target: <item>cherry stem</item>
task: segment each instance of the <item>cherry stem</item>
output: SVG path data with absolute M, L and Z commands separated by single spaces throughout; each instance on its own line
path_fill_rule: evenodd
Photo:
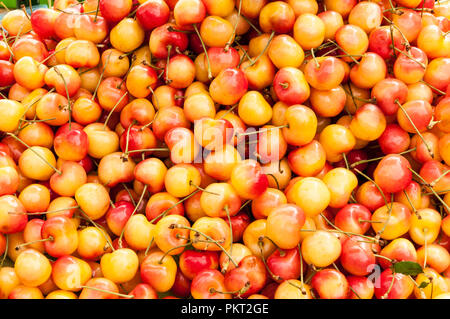
M 213 195 L 220 196 L 220 194 L 205 190 L 205 189 L 195 184 L 191 181 L 189 183 L 190 186 L 193 186 L 197 188 L 197 190 L 201 190 L 202 191 Z
M 132 213 L 129 217 L 128 220 L 135 214 L 141 203 L 144 197 L 147 190 L 148 186 L 149 185 L 145 184 L 140 197 L 137 204 L 134 209 Z M 126 227 L 126 223 L 123 228 L 119 237 L 118 242 L 119 246 L 122 247 L 122 238 L 123 238 Z
M 314 61 L 316 65 L 316 68 L 320 68 L 320 66 L 316 58 L 314 53 L 314 49 L 313 48 L 309 51 L 311 51 L 311 54 Z
M 261 258 L 264 264 L 267 271 L 270 275 L 275 281 L 282 281 L 284 280 L 281 276 L 273 274 L 273 273 L 268 266 L 264 256 L 263 249 L 263 243 L 262 238 L 264 237 L 260 237 L 258 240 L 258 245 L 260 250 Z
M 116 251 L 115 250 L 113 246 L 108 237 L 107 232 L 103 227 L 94 222 L 80 207 L 79 210 L 83 216 L 82 216 L 85 220 L 89 221 L 92 225 L 100 231 L 105 238 L 106 241 L 110 247 L 112 251 Z
M 416 172 L 411 168 L 409 168 L 410 171 L 421 180 L 424 185 L 429 187 L 429 188 L 433 194 L 444 206 L 447 210 L 448 211 L 450 211 L 450 207 L 447 204 L 437 193 L 433 188 L 421 175 Z
M 158 263 L 161 264 L 162 264 L 165 257 L 170 254 L 170 252 L 183 247 L 186 247 L 192 244 L 192 242 L 187 242 L 187 243 L 176 246 L 171 248 L 165 252 L 161 258 Z
M 108 115 L 104 123 L 103 130 L 106 130 L 107 124 L 110 118 L 117 107 L 125 97 L 126 96 L 128 95 L 128 91 L 124 93 L 111 110 Z
M 226 212 L 229 223 L 231 238 L 230 251 L 229 249 L 230 254 L 232 254 L 233 240 L 233 232 L 231 219 L 228 207 L 228 205 L 225 205 L 224 208 L 225 212 Z M 225 263 L 225 265 L 222 270 L 222 273 L 226 273 L 230 261 L 228 259 Z
M 244 287 L 235 291 L 228 292 L 224 292 L 216 290 L 213 286 L 209 289 L 209 293 L 212 294 L 218 293 L 221 294 L 233 294 L 231 295 L 237 294 L 237 297 L 240 297 L 240 295 L 246 293 L 249 289 L 251 285 L 251 283 L 250 282 L 246 282 L 244 286 Z
M 421 139 L 425 145 L 431 157 L 434 158 L 434 154 L 431 148 L 426 141 L 420 132 L 417 128 L 415 124 L 412 120 L 411 118 L 399 101 L 398 99 L 394 99 L 396 100 L 394 101 L 399 107 L 407 118 L 409 122 L 410 122 L 414 129 Z
M 200 41 L 204 51 L 207 61 L 207 65 L 208 71 L 207 69 L 208 75 L 208 79 L 210 79 L 211 80 L 213 78 L 211 69 L 211 65 L 207 50 L 206 46 L 198 30 L 198 28 L 196 24 L 193 24 L 194 29 Z
M 126 145 L 125 150 L 121 158 L 128 159 L 129 151 L 128 152 L 129 144 L 129 137 L 130 131 L 133 125 L 134 125 L 138 122 L 134 119 L 130 125 L 128 126 L 126 136 Z
M 109 294 L 117 295 L 117 296 L 125 298 L 129 298 L 130 299 L 135 297 L 136 296 L 132 295 L 123 294 L 115 292 L 102 289 L 94 287 L 82 285 L 78 287 L 81 288 L 95 290 L 101 292 Z
M 21 247 L 34 244 L 37 243 L 51 241 L 52 241 L 55 239 L 51 236 L 48 237 L 48 238 L 36 240 L 20 244 L 16 245 L 15 250 L 18 251 Z
M 226 53 L 228 51 L 230 46 L 234 41 L 234 39 L 236 35 L 237 26 L 239 22 L 239 18 L 241 17 L 241 14 L 242 0 L 239 1 L 238 11 L 238 15 L 236 21 L 235 25 L 234 23 L 233 31 L 228 42 L 227 43 L 224 49 Z
M 122 185 L 128 194 L 132 203 L 134 207 L 136 207 L 136 203 L 129 189 L 125 183 L 122 183 Z
M 197 190 L 188 195 L 179 201 L 177 202 L 157 216 L 150 221 L 152 224 L 157 220 L 167 215 L 168 212 L 177 206 L 182 203 L 189 198 L 193 196 L 202 190 L 198 189 Z
M 353 168 L 361 164 L 367 163 L 380 160 L 384 158 L 385 157 L 376 157 L 378 158 L 373 158 L 365 160 L 361 160 L 354 163 L 350 165 L 350 168 Z M 397 154 L 400 155 L 406 154 L 411 152 L 416 151 L 416 147 L 413 148 L 400 153 Z
M 344 231 L 339 228 L 328 219 L 322 212 L 320 215 L 324 220 L 338 232 L 346 235 L 349 237 L 353 235 L 354 236 L 358 236 L 372 241 L 373 242 L 377 243 L 379 240 L 373 237 L 367 236 L 360 234 L 349 232 Z
M 194 228 L 183 225 L 180 225 L 172 224 L 173 229 L 174 228 L 178 228 L 187 229 L 195 232 L 200 235 L 204 237 L 212 243 L 218 246 L 228 257 L 237 269 L 238 265 L 233 259 L 229 252 L 216 240 L 215 240 L 209 236 L 198 230 L 194 229 Z
M 262 32 L 252 23 L 253 22 L 249 20 L 251 19 L 248 19 L 245 15 L 241 15 L 241 17 L 245 20 L 246 20 L 247 23 L 257 32 L 258 36 L 262 34 Z
M 423 80 L 419 80 L 419 82 L 423 83 L 430 87 L 432 89 L 439 93 L 441 95 L 446 95 L 446 93 L 438 89 L 432 85 L 427 82 Z
M 69 130 L 71 130 L 71 124 L 72 110 L 70 97 L 67 85 L 67 83 L 64 77 L 57 67 L 55 65 L 54 69 L 56 73 L 60 76 L 63 82 L 65 89 L 68 102 L 69 114 L 69 121 L 68 119 L 69 126 Z
M 289 124 L 285 124 L 280 126 L 268 128 L 264 128 L 257 131 L 249 132 L 239 133 L 235 134 L 239 137 L 241 136 L 245 136 L 262 133 L 267 131 L 279 129 L 284 128 L 289 128 Z
M 426 65 L 414 58 L 411 54 L 400 49 L 394 46 L 393 47 L 394 51 L 397 51 L 404 55 L 421 66 L 424 69 L 426 69 Z
M 328 39 L 328 42 L 330 42 L 334 44 L 335 45 L 349 57 L 358 65 L 360 64 L 359 61 L 358 61 L 351 55 L 347 52 L 336 42 L 334 40 Z
M 92 98 L 90 99 L 95 100 L 99 86 L 102 80 L 107 66 L 110 58 L 112 54 L 112 52 L 110 52 L 110 54 L 108 56 L 102 69 L 102 71 L 101 73 L 92 97 Z
M 29 149 L 49 166 L 57 173 L 62 176 L 62 172 L 55 167 L 50 163 L 40 154 L 26 143 L 24 142 L 19 138 L 13 134 L 8 132 L 8 133 L 5 134 L 12 137 L 16 140 L 25 146 Z
M 248 66 L 246 66 L 244 70 L 254 65 L 265 53 L 269 47 L 272 41 L 275 34 L 275 30 L 274 32 L 273 30 L 269 37 L 268 41 L 265 46 L 264 48 L 255 59 L 253 59 Z

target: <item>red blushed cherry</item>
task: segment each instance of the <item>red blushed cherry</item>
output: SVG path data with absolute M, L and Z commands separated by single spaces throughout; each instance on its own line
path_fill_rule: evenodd
M 379 280 L 379 285 L 375 285 L 375 295 L 377 299 L 406 299 L 410 296 L 414 289 L 414 283 L 406 275 L 399 273 L 393 274 L 391 269 L 385 269 L 381 274 Z
M 394 78 L 387 78 L 380 81 L 373 87 L 371 94 L 372 98 L 375 98 L 377 103 L 378 107 L 380 107 L 384 114 L 389 115 L 397 114 L 398 106 L 397 101 L 402 104 L 406 101 L 408 94 L 408 88 L 405 83 L 401 81 Z
M 181 298 L 185 298 L 189 297 L 191 288 L 191 280 L 190 280 L 184 275 L 180 269 L 178 269 L 176 274 L 175 281 L 172 287 L 171 292 L 176 295 L 176 296 Z
M 370 227 L 370 223 L 366 221 L 371 221 L 371 212 L 364 206 L 360 204 L 348 204 L 340 209 L 336 215 L 334 221 L 336 226 L 340 229 L 344 231 L 359 234 L 364 234 Z
M 226 293 L 222 293 L 226 291 L 223 274 L 219 270 L 214 270 L 206 269 L 197 274 L 192 281 L 191 286 L 191 294 L 194 299 L 231 299 L 233 295 Z
M 395 154 L 391 154 L 384 157 L 378 164 L 373 174 L 375 183 L 379 185 L 379 186 L 383 192 L 392 193 L 399 192 L 406 188 L 412 179 L 411 165 L 407 159 L 401 155 Z
M 248 81 L 243 71 L 235 68 L 226 68 L 219 73 L 214 79 L 211 83 L 209 88 L 209 92 L 213 100 L 217 103 L 225 105 L 232 105 L 238 102 L 241 98 L 247 91 L 248 87 Z
M 383 153 L 387 155 L 390 154 L 400 153 L 407 150 L 410 144 L 410 137 L 408 133 L 397 124 L 388 124 L 385 130 L 378 140 L 380 146 Z
M 14 64 L 8 61 L 2 60 L 0 60 L 0 87 L 3 87 L 11 85 L 15 83 L 14 73 L 13 75 Z
M 299 278 L 301 271 L 301 260 L 298 247 L 293 249 L 285 250 L 276 249 L 267 259 L 266 262 L 269 269 L 276 278 L 274 278 L 278 283 L 284 280 L 295 279 Z M 306 264 L 305 267 L 302 269 L 306 269 Z
M 161 59 L 165 59 L 169 56 L 169 52 L 171 57 L 178 51 L 182 52 L 187 49 L 189 42 L 188 36 L 184 33 L 176 31 L 176 25 L 169 23 L 160 26 L 156 28 L 151 32 L 149 42 L 150 51 L 155 58 Z
M 33 31 L 43 39 L 44 39 L 56 36 L 55 31 L 55 22 L 58 17 L 60 13 L 54 10 L 46 8 L 39 8 L 41 9 L 34 10 L 30 18 Z
M 190 250 L 186 250 L 180 255 L 179 262 L 179 267 L 184 276 L 191 280 L 200 272 L 206 269 L 217 269 L 219 264 L 219 256 L 217 252 L 211 251 L 202 251 Z
M 344 269 L 353 275 L 358 276 L 366 276 L 373 270 L 373 266 L 376 262 L 375 252 L 378 252 L 379 248 L 378 245 L 366 242 L 363 237 L 356 236 L 352 236 L 346 239 L 342 245 L 342 251 L 340 257 L 340 262 Z
M 258 293 L 265 285 L 267 281 L 267 272 L 264 264 L 260 257 L 252 255 L 243 258 L 239 264 L 238 267 L 231 270 L 225 275 L 225 285 L 228 291 L 235 292 L 235 294 L 245 298 L 255 293 Z
M 240 61 L 240 56 L 237 50 L 231 47 L 227 49 L 219 47 L 212 47 L 207 50 L 210 62 L 212 75 L 215 77 L 223 70 L 227 68 L 233 68 L 237 67 Z M 205 57 L 206 60 L 206 54 Z
M 119 143 L 121 150 L 125 152 L 129 151 L 133 151 L 147 149 L 155 148 L 157 145 L 157 141 L 155 136 L 150 128 L 142 126 L 134 125 L 122 133 L 120 137 Z M 145 152 L 135 152 L 130 153 L 130 157 L 141 157 L 143 153 L 144 153 L 148 156 L 153 152 L 147 151 Z
M 57 155 L 62 159 L 70 161 L 80 161 L 84 159 L 87 155 L 88 151 L 89 143 L 87 134 L 83 131 L 83 127 L 76 123 L 67 123 L 59 128 L 56 132 L 54 142 L 54 148 Z
M 263 172 L 260 164 L 256 161 L 251 159 L 242 161 L 236 164 L 232 171 L 230 179 L 231 184 L 235 189 L 238 194 L 243 198 L 248 199 L 253 199 L 257 197 L 263 193 L 268 187 L 268 180 L 267 176 Z
M 321 299 L 344 299 L 348 298 L 350 291 L 348 282 L 345 276 L 339 271 L 335 269 L 324 269 L 317 272 L 312 278 L 311 283 L 312 288 L 316 291 Z
M 45 221 L 42 227 L 41 234 L 42 239 L 49 240 L 44 242 L 45 251 L 51 256 L 57 258 L 61 257 L 65 255 L 69 255 L 76 251 L 78 244 L 78 235 L 76 226 L 73 221 L 69 218 L 65 216 L 55 216 Z
M 112 1 L 108 0 L 99 0 L 99 9 L 103 18 L 104 18 L 109 22 L 118 22 L 125 18 L 130 12 L 132 8 L 133 2 L 132 0 L 116 0 Z
M 109 228 L 115 235 L 120 236 L 128 220 L 134 211 L 134 207 L 132 203 L 127 201 L 120 201 L 115 203 L 115 207 L 111 206 L 106 214 L 106 222 Z
M 353 299 L 372 299 L 374 292 L 374 286 L 371 280 L 366 277 L 358 276 L 347 276 L 347 280 L 351 288 L 350 298 Z
M 392 36 L 391 34 L 391 30 L 389 26 L 380 26 L 372 31 L 369 36 L 369 51 L 376 53 L 386 60 L 394 56 L 394 50 L 392 47 L 392 39 L 393 37 L 394 47 L 401 51 L 405 49 L 404 41 L 400 33 L 396 28 L 392 28 Z
M 280 101 L 285 103 L 289 105 L 297 104 L 301 104 L 309 98 L 310 94 L 310 88 L 308 84 L 302 71 L 298 69 L 291 67 L 286 67 L 279 70 L 275 75 L 273 82 L 273 87 L 276 95 Z
M 143 283 L 139 283 L 133 290 L 128 293 L 128 295 L 133 296 L 134 296 L 134 299 L 158 299 L 158 295 L 156 291 L 148 284 Z
M 136 16 L 137 20 L 142 27 L 146 30 L 151 30 L 164 24 L 169 20 L 170 16 L 170 9 L 164 0 L 150 0 L 141 4 L 138 8 L 136 12 Z
M 444 173 L 450 169 L 449 166 L 435 160 L 430 160 L 423 164 L 419 172 L 423 179 L 428 183 L 434 183 L 433 189 L 437 192 L 444 191 L 448 190 L 450 186 L 450 176 Z

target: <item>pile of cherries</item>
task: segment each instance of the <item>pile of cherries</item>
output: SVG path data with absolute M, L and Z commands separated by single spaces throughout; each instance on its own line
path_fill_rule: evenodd
M 388 299 L 450 298 L 450 1 L 410 0 L 285 0 L 56 0 L 47 7 L 10 10 L 1 21 L 0 65 L 0 298 L 19 299 L 165 298 Z

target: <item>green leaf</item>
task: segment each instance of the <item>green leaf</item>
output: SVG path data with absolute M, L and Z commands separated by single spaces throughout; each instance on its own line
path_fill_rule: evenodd
M 402 262 L 397 262 L 393 264 L 393 272 L 397 273 L 401 273 L 401 274 L 414 276 L 424 272 L 422 268 L 418 263 L 410 261 L 400 261 Z
M 426 288 L 430 283 L 431 282 L 424 282 L 426 281 L 422 282 L 421 283 L 418 287 L 420 289 Z

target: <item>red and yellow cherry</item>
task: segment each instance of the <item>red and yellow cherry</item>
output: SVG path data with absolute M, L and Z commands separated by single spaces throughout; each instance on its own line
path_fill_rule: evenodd
M 254 58 L 252 61 L 246 60 L 240 64 L 240 68 L 244 73 L 248 81 L 248 88 L 255 90 L 261 90 L 271 85 L 271 84 L 276 72 L 276 68 L 266 53 L 258 58 Z
M 299 245 L 301 232 L 300 230 L 303 226 L 306 218 L 305 214 L 301 208 L 293 204 L 284 204 L 273 209 L 267 218 L 266 234 L 276 245 L 282 249 L 292 249 Z
M 266 191 L 259 196 L 253 199 L 251 206 L 253 215 L 256 219 L 267 218 L 272 210 L 284 204 L 287 204 L 287 200 L 285 194 L 281 191 L 275 188 L 267 188 Z
M 413 84 L 423 79 L 428 63 L 428 59 L 426 53 L 419 48 L 414 46 L 408 51 L 409 55 L 399 54 L 394 64 L 394 74 L 397 79 L 404 82 L 406 84 Z M 410 55 L 413 59 L 409 58 Z
M 232 105 L 238 102 L 241 98 L 247 91 L 248 85 L 248 81 L 245 76 L 244 72 L 238 69 L 234 68 L 228 68 L 221 71 L 214 79 L 211 83 L 209 88 L 209 92 L 213 100 L 217 103 L 224 105 Z
M 273 275 L 272 277 L 278 279 L 277 281 L 287 280 L 299 278 L 301 273 L 301 264 L 304 261 L 300 258 L 299 249 L 297 248 L 287 250 L 283 250 L 277 249 L 268 257 L 266 262 L 269 269 Z M 305 267 L 304 270 L 306 265 L 302 265 Z
M 58 19 L 59 13 L 55 10 L 47 8 L 40 8 L 33 11 L 30 17 L 31 26 L 34 32 L 43 39 L 48 38 L 55 36 L 55 24 L 57 17 Z
M 42 239 L 48 239 L 44 243 L 45 249 L 47 253 L 53 257 L 57 258 L 65 255 L 69 255 L 76 251 L 78 244 L 78 239 L 77 226 L 68 217 L 62 216 L 56 216 L 45 221 L 42 227 L 41 236 L 42 234 Z
M 211 15 L 206 17 L 201 23 L 199 31 L 201 37 L 207 47 L 212 47 L 221 48 L 225 47 L 228 43 L 232 43 L 234 41 L 233 26 L 229 21 L 219 16 Z
M 134 172 L 135 164 L 133 160 L 129 158 L 124 158 L 123 153 L 119 152 L 114 152 L 103 157 L 100 161 L 98 167 L 98 176 L 102 184 L 108 187 L 112 187 L 120 183 L 126 183 L 132 181 L 134 177 Z
M 379 245 L 377 248 L 377 244 L 371 243 L 366 242 L 363 237 L 356 236 L 352 236 L 347 238 L 342 245 L 342 252 L 339 260 L 343 268 L 351 274 L 355 276 L 365 276 L 369 274 L 372 270 L 374 264 L 376 264 L 376 258 L 374 254 L 379 251 Z
M 350 296 L 351 299 L 372 299 L 374 294 L 374 285 L 372 281 L 366 277 L 358 276 L 346 276 L 347 280 L 351 289 Z
M 340 229 L 346 232 L 349 232 L 357 234 L 362 234 L 366 233 L 370 226 L 369 222 L 371 218 L 371 212 L 364 206 L 360 204 L 347 204 L 339 210 L 335 217 L 334 224 Z
M 339 271 L 335 269 L 327 268 L 319 271 L 314 275 L 311 281 L 311 286 L 318 294 L 321 299 L 347 299 L 350 293 L 350 286 L 348 282 L 346 277 Z
M 310 88 L 305 76 L 302 71 L 296 68 L 290 67 L 285 67 L 278 70 L 273 80 L 273 85 L 274 91 L 277 97 L 280 101 L 290 105 L 296 104 L 300 104 L 304 102 L 309 98 L 310 94 Z
M 405 48 L 404 40 L 399 30 L 396 28 L 384 25 L 376 28 L 370 32 L 368 40 L 369 50 L 379 55 L 384 59 L 389 59 L 396 56 L 402 54 L 396 54 Z
M 144 151 L 140 152 L 139 150 L 143 150 L 155 148 L 157 145 L 157 140 L 151 129 L 147 126 L 134 125 L 130 125 L 120 136 L 119 143 L 120 147 L 126 156 L 130 156 L 132 158 L 140 157 L 144 154 L 149 155 L 153 152 L 151 151 Z
M 155 135 L 159 140 L 163 140 L 167 132 L 171 129 L 177 127 L 181 127 L 190 128 L 190 123 L 185 117 L 183 109 L 177 106 L 169 106 L 159 109 L 158 116 L 155 117 L 152 126 L 152 130 Z
M 162 59 L 166 59 L 170 55 L 171 57 L 176 54 L 176 50 L 182 52 L 186 50 L 188 46 L 189 42 L 188 35 L 187 37 L 186 33 L 175 31 L 176 25 L 168 23 L 155 28 L 151 33 L 149 41 L 149 47 L 152 54 L 155 58 Z
M 134 210 L 134 207 L 132 203 L 125 201 L 119 201 L 114 204 L 114 207 L 110 207 L 105 216 L 108 227 L 111 232 L 116 235 L 120 236 L 123 230 Z
M 106 278 L 102 277 L 95 277 L 97 278 L 92 278 L 86 282 L 80 294 L 79 295 L 79 299 L 118 299 L 119 288 L 114 282 Z
M 319 136 L 319 141 L 325 150 L 327 156 L 327 160 L 331 162 L 338 162 L 341 158 L 341 153 L 346 153 L 355 148 L 356 140 L 351 130 L 344 126 L 339 124 L 330 124 L 323 129 Z
M 146 283 L 153 287 L 157 292 L 166 292 L 170 290 L 174 284 L 177 270 L 177 265 L 175 261 L 171 255 L 165 254 L 159 250 L 156 249 L 149 252 L 140 265 L 140 272 L 141 278 L 143 283 Z
M 268 180 L 266 175 L 262 171 L 260 164 L 254 160 L 245 160 L 237 163 L 234 167 L 231 173 L 230 180 L 231 184 L 234 188 L 241 198 L 248 199 L 253 199 L 260 195 L 267 189 L 268 185 Z
M 392 273 L 392 269 L 386 269 L 381 273 L 379 281 L 380 285 L 376 287 L 374 292 L 377 299 L 406 299 L 410 296 L 414 289 L 414 283 L 406 275 L 399 273 Z
M 67 291 L 80 291 L 82 285 L 85 285 L 92 276 L 92 270 L 90 266 L 87 262 L 82 259 L 73 256 L 67 255 L 59 258 L 54 262 L 52 272 L 52 279 L 58 288 Z
M 202 193 L 200 197 L 200 206 L 205 215 L 212 217 L 225 217 L 232 216 L 236 215 L 239 210 L 241 206 L 241 199 L 238 194 L 234 187 L 227 183 L 213 183 L 208 185 Z
M 81 97 L 75 101 L 72 105 L 72 116 L 74 120 L 78 123 L 82 125 L 87 125 L 95 122 L 99 119 L 101 115 L 102 109 L 99 104 L 91 99 L 85 97 Z
M 93 226 L 90 226 L 83 229 L 78 232 L 78 243 L 77 252 L 80 257 L 84 260 L 97 260 L 104 254 L 111 251 L 111 247 L 108 246 L 108 241 L 111 240 L 109 235 L 104 231 L 100 229 Z
M 223 274 L 219 271 L 215 269 L 205 269 L 201 271 L 193 278 L 190 291 L 193 298 L 196 299 L 231 299 L 233 294 L 226 293 L 225 279 Z
M 185 246 L 188 240 L 189 230 L 182 227 L 189 227 L 190 225 L 189 221 L 185 217 L 178 215 L 168 215 L 163 217 L 157 222 L 155 227 L 153 231 L 154 235 L 154 240 L 159 249 L 165 253 L 172 255 L 178 255 L 183 252 Z
M 145 125 L 149 123 L 154 119 L 155 115 L 155 111 L 154 107 L 151 102 L 146 99 L 140 98 L 135 99 L 125 106 L 120 113 L 120 122 L 125 130 L 135 121 L 136 121 L 138 125 Z
M 107 21 L 112 22 L 118 22 L 126 17 L 130 12 L 132 8 L 132 0 L 127 0 L 119 1 L 113 4 L 107 1 L 103 0 L 99 2 L 99 9 L 101 14 Z
M 259 14 L 259 23 L 261 28 L 263 32 L 268 33 L 272 32 L 281 33 L 289 33 L 292 29 L 294 25 L 295 21 L 295 15 L 294 11 L 290 5 L 284 2 L 280 1 L 276 1 L 267 4 L 262 8 Z
M 443 272 L 447 269 L 450 264 L 450 255 L 447 249 L 440 245 L 434 243 L 428 244 L 421 247 L 417 250 L 417 261 L 423 268 L 428 266 L 432 268 L 439 273 Z
M 254 256 L 245 256 L 240 262 L 237 268 L 231 270 L 225 274 L 225 286 L 228 291 L 232 291 L 236 295 L 244 297 L 244 298 L 260 291 L 265 285 L 267 281 L 267 272 L 263 262 L 260 257 Z
M 147 185 L 148 189 L 151 193 L 156 193 L 162 191 L 164 184 L 165 176 L 167 171 L 167 167 L 165 165 L 160 159 L 156 158 L 150 158 L 140 162 L 135 166 L 134 173 L 135 179 Z
M 79 161 L 86 157 L 88 150 L 89 145 L 88 136 L 81 125 L 79 125 L 76 123 L 67 123 L 58 129 L 55 135 L 54 142 L 54 146 L 56 154 L 61 158 L 68 161 Z
M 203 21 L 205 17 L 206 13 L 206 8 L 202 1 L 198 0 L 182 0 L 176 2 L 175 6 L 173 9 L 173 13 L 175 21 L 178 26 L 185 27 L 189 25 L 199 23 Z
M 147 219 L 155 222 L 161 218 L 163 213 L 168 215 L 173 214 L 180 215 L 184 215 L 184 208 L 183 204 L 179 202 L 178 198 L 175 197 L 166 192 L 159 192 L 152 195 L 149 199 L 147 203 L 145 210 Z
M 345 106 L 346 98 L 347 100 L 346 94 L 344 90 L 340 85 L 329 90 L 318 90 L 313 88 L 311 89 L 310 100 L 311 106 L 316 114 L 323 117 L 332 117 L 336 116 L 341 113 Z

